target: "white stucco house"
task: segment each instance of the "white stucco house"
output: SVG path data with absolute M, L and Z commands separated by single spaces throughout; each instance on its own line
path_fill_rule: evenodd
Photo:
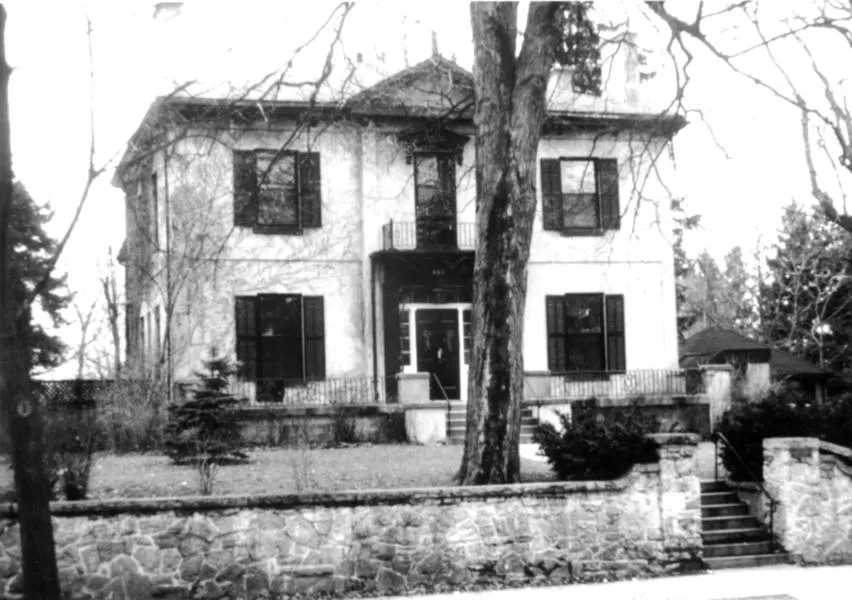
M 448 59 L 435 55 L 339 103 L 175 98 L 157 98 L 132 138 L 113 182 L 126 192 L 127 236 L 121 255 L 126 271 L 128 361 L 146 369 L 159 369 L 174 383 L 191 377 L 212 347 L 241 361 L 239 391 L 255 401 L 300 402 L 320 388 L 323 394 L 356 394 L 382 402 L 395 402 L 400 375 L 431 372 L 430 399 L 465 400 L 469 351 L 475 204 L 472 75 Z M 671 140 L 686 121 L 645 104 L 633 51 L 615 64 L 606 94 L 592 97 L 574 92 L 569 71 L 557 71 L 552 79 L 548 117 L 539 148 L 536 215 L 530 260 L 523 353 L 527 371 L 552 378 L 565 394 L 621 394 L 633 375 L 631 387 L 672 385 L 669 371 L 679 367 L 669 207 L 674 164 Z

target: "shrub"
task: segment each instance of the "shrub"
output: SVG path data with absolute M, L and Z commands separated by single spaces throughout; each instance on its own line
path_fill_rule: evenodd
M 165 445 L 166 453 L 176 464 L 193 464 L 198 467 L 202 493 L 210 494 L 218 465 L 244 462 L 249 458 L 243 449 L 246 445 L 242 438 L 240 427 L 233 409 L 238 402 L 234 397 L 226 393 L 229 377 L 236 373 L 236 367 L 226 359 L 216 356 L 213 351 L 209 360 L 205 361 L 206 372 L 196 374 L 202 381 L 193 391 L 192 399 L 169 408 L 171 415 L 166 431 L 167 437 Z
M 549 423 L 540 423 L 533 435 L 533 439 L 540 447 L 540 452 L 546 459 L 561 480 L 613 479 L 624 475 L 633 464 L 657 461 L 656 442 L 647 438 L 647 434 L 657 431 L 655 420 L 642 414 L 640 408 L 634 405 L 625 410 L 611 411 L 606 418 L 598 410 L 596 399 L 572 404 L 572 415 L 560 414 L 561 432 Z
M 830 399 L 820 408 L 820 426 L 819 437 L 829 442 L 852 448 L 852 393 L 846 393 L 838 397 Z
M 58 499 L 60 492 L 66 500 L 82 500 L 87 498 L 92 468 L 94 464 L 94 453 L 100 441 L 100 431 L 95 422 L 92 408 L 69 406 L 45 409 L 43 425 L 43 456 L 45 471 L 51 491 L 51 499 Z
M 168 421 L 168 414 L 166 402 L 167 391 L 164 383 L 156 380 L 144 379 L 137 380 L 119 379 L 107 390 L 97 396 L 97 418 L 102 434 L 102 449 L 112 453 L 120 453 L 150 451 L 162 451 L 164 446 L 165 427 Z
M 725 436 L 732 446 L 721 443 L 722 461 L 731 478 L 739 481 L 752 479 L 750 472 L 757 478 L 762 479 L 763 458 L 763 439 L 769 437 L 819 436 L 821 427 L 820 410 L 809 403 L 807 397 L 797 391 L 782 389 L 770 391 L 766 398 L 758 402 L 735 401 L 732 407 L 722 415 L 717 430 Z

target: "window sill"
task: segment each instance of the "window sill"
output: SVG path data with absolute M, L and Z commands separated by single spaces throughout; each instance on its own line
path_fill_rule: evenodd
M 265 235 L 303 235 L 303 229 L 300 227 L 287 226 L 269 225 L 255 225 L 252 229 L 253 233 Z
M 560 232 L 563 237 L 600 237 L 604 235 L 607 230 L 600 227 L 595 228 L 570 228 L 562 229 Z

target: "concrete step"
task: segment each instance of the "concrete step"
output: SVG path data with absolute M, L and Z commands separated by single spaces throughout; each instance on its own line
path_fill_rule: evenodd
M 738 568 L 763 566 L 790 563 L 790 559 L 786 553 L 779 553 L 775 554 L 748 555 L 723 557 L 705 558 L 704 561 L 707 566 L 712 569 Z
M 712 544 L 737 543 L 759 541 L 769 541 L 769 536 L 764 527 L 755 526 L 738 529 L 726 529 L 709 531 L 703 530 L 701 534 L 704 544 Z
M 771 554 L 773 550 L 771 540 L 756 541 L 735 543 L 705 544 L 703 547 L 703 554 L 704 558 L 711 558 L 735 556 L 742 556 Z
M 740 502 L 739 503 L 721 504 L 704 506 L 701 508 L 702 514 L 702 518 L 709 518 L 725 516 L 739 516 L 748 515 L 748 508 L 744 503 Z
M 702 495 L 703 493 L 719 492 L 726 492 L 731 490 L 728 485 L 725 481 L 711 480 L 700 481 Z
M 702 531 L 706 532 L 724 530 L 760 527 L 760 524 L 754 516 L 747 515 L 733 516 L 707 517 L 703 517 L 701 521 Z
M 735 492 L 728 491 L 726 492 L 710 492 L 701 494 L 701 506 L 705 507 L 713 505 L 726 504 L 732 504 L 740 502 L 739 498 Z

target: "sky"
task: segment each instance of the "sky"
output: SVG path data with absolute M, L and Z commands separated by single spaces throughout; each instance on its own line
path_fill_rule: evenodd
M 177 82 L 219 80 L 238 84 L 279 67 L 293 55 L 293 49 L 307 41 L 337 5 L 323 0 L 312 1 L 307 11 L 302 3 L 245 0 L 228 2 L 189 0 L 176 18 L 154 20 L 154 2 L 138 0 L 13 0 L 7 3 L 7 56 L 14 70 L 9 84 L 14 172 L 38 202 L 49 202 L 56 214 L 48 230 L 57 238 L 67 229 L 85 184 L 88 167 L 90 112 L 94 115 L 95 167 L 106 170 L 95 182 L 60 265 L 81 306 L 87 307 L 100 291 L 97 279 L 103 271 L 110 248 L 116 253 L 124 238 L 123 192 L 111 185 L 112 168 L 154 97 L 172 90 Z M 706 124 L 693 114 L 688 127 L 676 138 L 675 149 L 680 181 L 688 211 L 702 215 L 702 227 L 687 237 L 687 250 L 693 255 L 706 248 L 719 259 L 734 245 L 742 245 L 748 254 L 758 238 L 771 240 L 780 221 L 781 209 L 793 199 L 810 202 L 795 118 L 775 100 L 712 61 L 698 61 L 689 99 L 692 106 L 701 107 Z M 357 3 L 343 32 L 347 56 L 363 56 L 358 75 L 363 84 L 427 58 L 431 52 L 431 34 L 435 32 L 441 53 L 470 69 L 472 52 L 468 7 L 464 2 L 365 2 Z M 293 76 L 314 74 L 327 46 L 322 35 L 295 59 Z M 92 63 L 88 57 L 86 14 L 92 21 Z M 72 344 L 79 329 L 72 323 L 60 332 Z M 90 95 L 90 72 L 95 76 Z

